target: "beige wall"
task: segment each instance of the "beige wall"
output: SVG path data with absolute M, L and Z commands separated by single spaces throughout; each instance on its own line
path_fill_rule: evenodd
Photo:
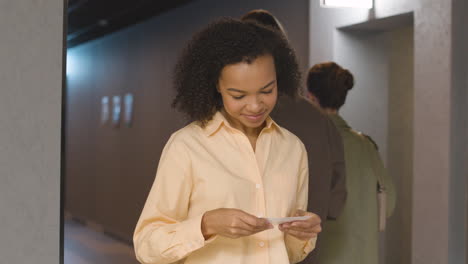
M 389 220 L 388 230 L 386 236 L 386 252 L 385 257 L 386 263 L 411 264 L 411 227 L 413 167 L 413 138 L 414 78 L 413 80 L 414 73 L 413 69 L 414 65 L 414 52 L 413 41 L 414 31 L 412 26 L 401 28 L 386 34 L 390 45 L 389 61 L 388 110 L 387 164 L 388 172 L 394 178 L 398 195 L 398 200 L 394 215 Z
M 39 263 L 44 264 L 59 263 L 60 247 L 60 165 L 61 111 L 62 78 L 63 26 L 64 2 L 60 0 L 18 0 L 14 1 L 0 0 L 0 186 L 0 263 Z
M 389 51 L 390 47 L 389 42 L 389 37 L 384 33 L 380 31 L 371 33 L 358 31 L 348 32 L 337 31 L 334 35 L 334 56 L 333 60 L 347 68 L 352 72 L 355 78 L 355 86 L 348 94 L 345 105 L 340 109 L 340 113 L 347 121 L 351 127 L 372 137 L 379 147 L 379 151 L 385 164 L 387 160 L 387 149 L 388 107 Z

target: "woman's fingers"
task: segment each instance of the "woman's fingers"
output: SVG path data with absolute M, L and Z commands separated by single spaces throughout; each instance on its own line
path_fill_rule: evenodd
M 299 209 L 298 211 L 297 209 L 295 216 L 309 216 L 309 219 L 303 221 L 311 222 L 309 223 L 313 224 L 320 224 L 321 222 L 321 218 L 316 214 L 309 212 L 304 211 Z M 301 221 L 296 221 L 299 222 Z
M 321 223 L 320 217 L 318 215 L 300 210 L 296 211 L 296 216 L 303 216 L 307 215 L 311 217 L 306 220 L 290 222 L 279 225 L 279 229 L 284 232 L 289 234 L 302 240 L 307 240 L 311 238 L 316 237 L 322 230 L 320 223 Z
M 229 228 L 227 233 L 224 235 L 230 238 L 237 238 L 245 236 L 249 236 L 249 235 L 253 234 L 251 231 L 240 228 Z
M 206 212 L 202 221 L 202 232 L 206 238 L 214 234 L 216 234 L 232 238 L 251 235 L 274 227 L 265 219 L 256 217 L 241 210 L 228 208 L 221 208 Z
M 262 218 L 258 218 L 254 216 L 250 215 L 246 215 L 246 216 L 241 218 L 242 221 L 246 224 L 250 226 L 256 230 L 263 230 L 271 228 L 273 228 L 273 225 L 266 219 Z
M 243 223 L 249 227 L 250 227 L 252 231 L 255 230 L 264 230 L 270 228 L 274 228 L 268 220 L 263 218 L 259 218 L 253 215 L 252 215 L 240 210 L 238 210 L 238 219 Z
M 292 230 L 301 231 L 305 231 L 318 233 L 322 231 L 321 225 L 319 224 L 313 223 L 306 221 L 294 221 L 296 222 L 287 223 L 282 227 Z
M 303 210 L 299 209 L 298 209 L 295 214 L 295 216 L 304 216 L 309 215 L 311 214 Z
M 260 219 L 245 213 L 245 215 L 241 213 L 238 217 L 233 220 L 228 230 L 228 237 L 235 238 L 244 236 L 248 236 L 265 230 L 273 227 L 269 222 L 264 219 Z
M 264 231 L 264 230 L 273 228 L 273 225 L 267 220 L 263 218 L 259 218 L 244 212 L 241 213 L 244 213 L 239 216 L 240 223 L 239 221 L 239 227 L 249 231 L 253 233 Z

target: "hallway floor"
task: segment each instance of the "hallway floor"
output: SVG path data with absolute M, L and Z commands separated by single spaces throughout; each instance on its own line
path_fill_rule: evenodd
M 134 255 L 133 248 L 129 245 L 114 239 L 102 233 L 93 230 L 83 225 L 72 220 L 65 220 L 64 227 L 64 264 L 139 264 Z

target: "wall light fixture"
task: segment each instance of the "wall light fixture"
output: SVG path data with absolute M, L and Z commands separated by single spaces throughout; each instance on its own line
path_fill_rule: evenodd
M 349 7 L 354 8 L 361 8 L 372 9 L 373 7 L 373 0 L 320 0 L 321 5 L 322 7 L 331 8 Z

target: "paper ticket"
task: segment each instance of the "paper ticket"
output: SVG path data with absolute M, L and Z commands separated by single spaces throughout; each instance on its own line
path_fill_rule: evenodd
M 291 217 L 273 218 L 265 218 L 272 224 L 279 224 L 296 221 L 306 220 L 310 218 L 312 216 L 302 216 L 298 217 Z

